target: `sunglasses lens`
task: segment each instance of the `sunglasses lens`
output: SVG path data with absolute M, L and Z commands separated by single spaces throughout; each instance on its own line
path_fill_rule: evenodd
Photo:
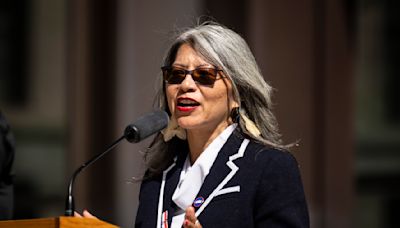
M 192 71 L 188 71 L 183 69 L 172 67 L 173 68 L 167 67 L 163 68 L 162 67 L 163 76 L 164 80 L 168 82 L 168 84 L 180 84 L 185 78 L 187 74 L 191 74 L 192 77 L 194 81 L 200 84 L 205 85 L 213 85 L 217 77 L 217 75 L 218 71 L 216 69 L 212 68 L 198 68 Z
M 168 82 L 168 83 L 173 84 L 179 84 L 185 79 L 186 75 L 185 70 L 173 68 L 170 71 Z
M 205 85 L 213 85 L 216 79 L 216 70 L 211 68 L 203 68 L 205 69 L 200 68 L 193 71 L 193 79 L 199 83 Z
M 164 68 L 163 71 L 163 76 L 164 80 L 168 82 L 170 84 L 180 84 L 184 79 L 186 75 L 185 74 L 185 70 L 174 68 Z

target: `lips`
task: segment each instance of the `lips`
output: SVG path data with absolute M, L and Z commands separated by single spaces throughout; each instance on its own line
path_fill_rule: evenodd
M 191 111 L 193 110 L 200 105 L 200 103 L 193 99 L 189 98 L 178 98 L 177 101 L 177 109 L 180 111 Z

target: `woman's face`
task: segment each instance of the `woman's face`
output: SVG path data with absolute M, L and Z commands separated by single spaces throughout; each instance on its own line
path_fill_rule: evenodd
M 194 81 L 191 75 L 187 74 L 184 80 L 179 84 L 166 84 L 166 93 L 169 109 L 173 117 L 175 117 L 179 126 L 188 130 L 200 130 L 213 131 L 216 129 L 224 129 L 228 124 L 229 111 L 235 104 L 232 94 L 231 81 L 226 78 L 221 78 L 222 72 L 220 71 L 217 79 L 213 85 L 202 85 Z M 199 55 L 187 44 L 183 44 L 178 50 L 173 66 L 182 68 L 188 70 L 192 70 L 201 67 L 206 67 L 215 68 L 207 62 Z

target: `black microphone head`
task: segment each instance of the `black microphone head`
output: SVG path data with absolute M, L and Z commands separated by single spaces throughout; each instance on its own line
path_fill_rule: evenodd
M 169 118 L 168 114 L 164 111 L 156 111 L 145 115 L 141 117 L 135 122 L 134 123 L 127 126 L 124 133 L 124 137 L 131 143 L 135 143 L 139 142 L 153 134 L 165 128 L 168 124 Z

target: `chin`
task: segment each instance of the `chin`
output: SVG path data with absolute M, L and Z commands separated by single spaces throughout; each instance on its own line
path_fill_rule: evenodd
M 192 129 L 196 129 L 198 127 L 196 127 L 197 125 L 196 124 L 186 123 L 182 123 L 178 122 L 178 125 L 182 128 L 188 130 Z
M 199 121 L 193 118 L 189 117 L 179 117 L 181 118 L 177 118 L 177 122 L 180 127 L 186 129 L 195 129 L 201 126 L 201 121 Z

